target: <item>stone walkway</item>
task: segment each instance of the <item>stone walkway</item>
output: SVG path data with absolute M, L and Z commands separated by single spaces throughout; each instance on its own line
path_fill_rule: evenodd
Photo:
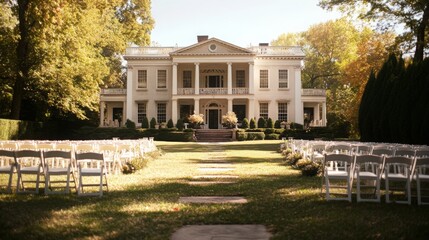
M 271 236 L 263 225 L 189 225 L 181 228 L 172 235 L 172 240 L 231 240 L 235 239 L 240 240 L 265 240 L 270 238 Z M 197 167 L 202 175 L 193 176 L 191 181 L 188 182 L 189 185 L 202 185 L 225 184 L 234 184 L 239 177 L 239 175 L 227 174 L 235 170 L 234 164 L 226 159 L 227 155 L 224 151 L 224 147 L 218 143 L 201 143 L 207 146 L 207 159 L 201 159 Z M 184 196 L 179 198 L 179 202 L 183 203 L 194 204 L 245 204 L 248 202 L 246 198 L 241 196 Z

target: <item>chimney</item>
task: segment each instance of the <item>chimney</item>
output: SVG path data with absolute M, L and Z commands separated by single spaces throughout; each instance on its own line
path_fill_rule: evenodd
M 208 37 L 210 36 L 206 35 L 198 35 L 197 37 L 198 43 L 208 40 Z
M 269 46 L 269 43 L 259 43 L 260 48 L 261 47 L 265 46 Z

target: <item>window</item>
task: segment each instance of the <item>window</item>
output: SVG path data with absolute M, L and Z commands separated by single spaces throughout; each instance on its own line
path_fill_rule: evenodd
M 157 122 L 160 123 L 166 122 L 166 103 L 158 103 L 157 106 Z
M 138 119 L 138 123 L 142 123 L 143 122 L 143 118 L 146 117 L 147 117 L 146 112 L 146 103 L 138 103 L 138 115 L 137 113 Z
M 192 71 L 183 71 L 183 88 L 192 88 Z
M 137 88 L 147 88 L 147 70 L 138 70 L 138 81 Z
M 260 88 L 268 88 L 268 70 L 260 70 Z
M 237 70 L 236 73 L 236 87 L 240 88 L 244 88 L 245 86 L 245 71 L 243 70 Z
M 279 88 L 288 88 L 288 70 L 279 70 Z
M 287 103 L 278 103 L 278 120 L 282 122 L 283 121 L 287 121 Z
M 160 88 L 165 89 L 167 86 L 167 71 L 165 70 L 158 70 L 158 74 L 157 75 L 158 81 L 157 81 L 158 83 L 157 88 Z
M 268 119 L 268 103 L 259 103 L 260 111 L 259 109 L 260 114 L 259 114 L 261 118 Z

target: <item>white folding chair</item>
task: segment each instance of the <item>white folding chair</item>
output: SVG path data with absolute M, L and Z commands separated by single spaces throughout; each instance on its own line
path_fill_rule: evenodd
M 1 148 L 0 153 L 0 174 L 9 175 L 8 181 L 7 184 L 6 184 L 0 186 L 6 186 L 6 191 L 9 193 L 13 192 L 12 191 L 11 185 L 12 183 L 12 179 L 15 168 L 15 161 L 16 163 L 15 157 L 15 153 L 14 151 L 6 150 L 2 150 Z
M 79 178 L 78 185 L 78 196 L 103 196 L 103 186 L 106 186 L 107 192 L 108 190 L 107 173 L 105 167 L 104 158 L 102 153 L 88 152 L 82 153 L 76 153 L 75 157 L 77 165 L 77 170 Z M 84 187 L 98 187 L 98 191 L 94 192 L 84 192 Z M 94 183 L 89 180 L 98 179 L 98 183 Z M 104 176 L 105 182 L 102 181 Z M 85 181 L 89 181 L 89 183 L 83 182 Z
M 397 156 L 386 156 L 384 164 L 384 172 L 382 177 L 385 181 L 386 198 L 386 202 L 389 203 L 391 202 L 390 195 L 390 191 L 392 190 L 391 186 L 390 187 L 391 182 L 405 182 L 405 188 L 394 188 L 393 190 L 405 190 L 405 196 L 407 200 L 406 201 L 400 200 L 394 202 L 400 203 L 411 204 L 411 183 L 412 171 L 414 162 L 414 158 L 409 157 Z
M 322 192 L 325 184 L 326 196 L 326 200 L 346 200 L 350 202 L 352 201 L 351 194 L 351 186 L 353 181 L 353 177 L 354 167 L 353 160 L 354 160 L 352 155 L 344 154 L 325 154 L 323 165 L 324 165 L 323 169 L 323 173 L 324 185 L 322 182 Z M 347 192 L 347 197 L 343 198 L 331 198 L 330 190 L 333 188 L 346 188 Z M 342 181 L 346 181 L 346 186 L 336 185 L 331 185 L 331 180 L 337 180 L 340 184 Z M 344 166 L 340 168 L 334 166 L 334 168 L 328 167 L 332 162 L 338 163 L 338 165 Z
M 119 161 L 118 156 L 117 148 L 114 144 L 110 144 L 106 143 L 104 144 L 100 144 L 99 146 L 99 150 L 102 154 L 103 152 L 104 160 L 106 165 L 107 173 L 112 174 L 116 174 L 120 172 L 121 172 L 122 166 L 121 162 Z
M 383 158 L 385 157 L 374 155 L 356 155 L 355 158 L 354 174 L 356 179 L 357 193 L 357 202 L 380 202 L 380 183 L 383 164 Z M 375 190 L 374 192 L 376 198 L 361 198 L 361 189 L 364 185 L 364 187 L 373 188 L 374 186 Z M 362 183 L 367 183 L 372 182 L 375 184 L 368 184 L 362 185 Z M 373 165 L 369 168 L 368 165 Z
M 60 194 L 64 193 L 66 194 L 70 193 L 70 174 L 72 177 L 74 183 L 76 187 L 76 183 L 75 178 L 72 169 L 72 153 L 69 151 L 65 151 L 54 150 L 50 151 L 44 151 L 43 155 L 45 163 L 45 194 Z M 64 191 L 57 191 L 51 190 L 54 188 L 64 188 Z M 57 180 L 61 176 L 65 176 L 66 180 Z M 51 176 L 56 176 L 57 179 L 51 181 Z M 65 186 L 59 186 L 56 185 L 60 183 L 65 183 Z M 58 166 L 57 162 L 61 160 L 62 166 Z M 57 184 L 54 186 L 51 184 Z
M 413 178 L 416 180 L 417 186 L 417 197 L 418 205 L 425 205 L 429 204 L 429 202 L 426 201 L 426 202 L 421 199 L 428 198 L 429 198 L 429 196 L 425 196 L 421 193 L 424 192 L 429 192 L 429 188 L 422 188 L 422 182 L 429 182 L 429 157 L 424 157 L 426 158 L 416 158 L 415 161 L 414 174 Z
M 312 161 L 316 161 L 320 160 L 320 162 L 323 161 L 324 156 L 326 149 L 326 145 L 321 143 L 317 143 L 312 145 L 311 144 L 310 153 L 310 158 Z
M 355 153 L 358 155 L 368 155 L 372 154 L 372 146 L 368 144 L 359 144 L 354 146 L 355 150 Z
M 396 148 L 395 152 L 395 156 L 401 156 L 410 157 L 414 157 L 416 152 L 411 146 L 407 146 L 409 147 L 400 147 Z
M 39 192 L 40 176 L 44 174 L 43 170 L 44 168 L 44 164 L 43 159 L 42 152 L 37 150 L 17 150 L 16 153 L 16 166 L 18 179 L 17 182 L 17 193 L 33 193 L 38 194 Z M 25 183 L 35 183 L 35 190 L 33 191 L 26 189 Z M 28 176 L 34 175 L 36 179 L 34 180 L 28 179 L 23 179 L 24 174 Z

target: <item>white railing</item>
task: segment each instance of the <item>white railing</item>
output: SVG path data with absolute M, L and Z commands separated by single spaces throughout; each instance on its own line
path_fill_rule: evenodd
M 248 94 L 249 92 L 248 88 L 232 88 L 232 94 L 242 95 L 244 94 Z
M 147 55 L 154 56 L 158 55 L 159 56 L 168 56 L 170 52 L 171 53 L 181 48 L 178 47 L 130 47 L 126 49 L 125 55 L 131 56 L 133 55 L 138 56 L 142 56 Z
M 300 56 L 304 57 L 305 55 L 301 47 L 297 46 L 291 46 L 287 47 L 279 46 L 257 46 L 248 48 L 250 50 L 254 52 L 259 55 L 275 55 L 294 56 Z
M 199 93 L 199 94 L 204 95 L 222 95 L 227 94 L 227 88 L 200 88 Z
M 177 90 L 177 94 L 180 95 L 193 95 L 195 93 L 194 88 L 178 88 Z
M 302 89 L 301 94 L 303 96 L 326 96 L 326 90 L 324 89 Z
M 118 88 L 108 88 L 104 89 L 101 89 L 100 94 L 103 95 L 125 95 L 126 93 L 126 89 Z

